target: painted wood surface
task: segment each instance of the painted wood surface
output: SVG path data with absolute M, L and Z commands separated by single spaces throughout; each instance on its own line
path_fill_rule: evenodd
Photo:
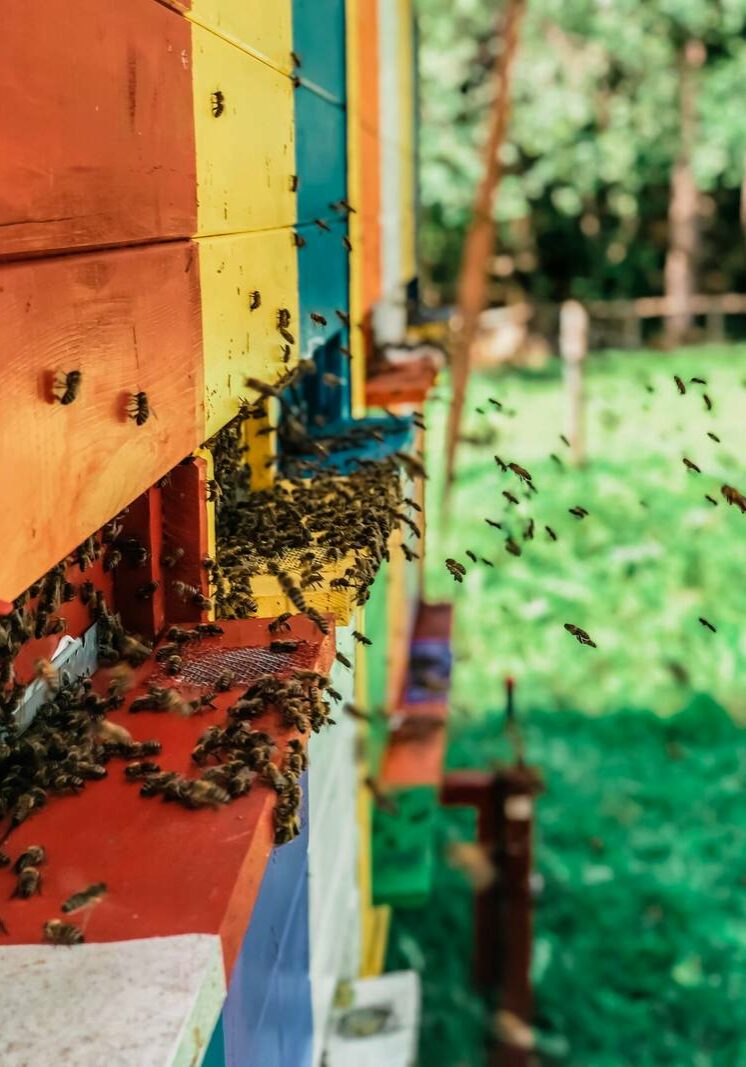
M 414 20 L 412 0 L 397 0 L 398 18 L 397 52 L 398 70 L 399 140 L 400 156 L 399 168 L 401 205 L 400 209 L 402 225 L 400 236 L 401 256 L 401 282 L 408 282 L 416 276 L 415 233 L 416 212 L 415 191 L 415 93 Z
M 226 992 L 219 938 L 205 934 L 101 944 L 86 944 L 69 949 L 38 945 L 4 948 L 0 955 L 0 977 L 4 992 L 0 1008 L 0 1056 L 4 1067 L 44 1067 L 99 1067 L 103 1064 L 145 1067 L 192 1067 L 200 1063 Z
M 271 382 L 296 361 L 300 338 L 297 256 L 290 229 L 198 240 L 200 267 L 206 422 L 206 437 L 210 436 L 235 415 L 242 398 L 253 399 L 255 395 L 246 385 L 247 375 Z M 284 340 L 277 330 L 277 313 L 280 308 L 288 308 L 291 316 L 290 329 L 295 339 L 287 365 L 283 361 Z M 251 310 L 252 295 L 259 292 L 261 303 L 257 309 Z
M 9 0 L 3 6 L 0 36 L 0 159 L 0 256 L 18 256 L 190 236 L 196 228 L 194 125 L 192 111 L 191 30 L 187 22 L 153 0 L 130 0 L 125 4 L 103 4 L 96 0 Z
M 328 0 L 321 6 L 317 0 L 293 0 L 292 20 L 293 24 L 293 49 L 302 61 L 296 73 L 304 80 L 320 88 L 340 102 L 345 100 L 345 19 L 344 0 Z
M 295 160 L 292 83 L 289 77 L 201 26 L 192 25 L 192 50 L 194 73 L 194 114 L 197 168 L 198 228 L 199 235 L 233 234 L 292 225 L 295 221 L 295 198 L 291 180 L 296 171 Z M 216 93 L 222 93 L 219 115 Z
M 125 781 L 120 764 L 113 762 L 106 779 L 92 784 L 76 797 L 52 798 L 46 808 L 12 833 L 7 846 L 13 856 L 41 838 L 49 855 L 43 894 L 26 901 L 10 900 L 2 907 L 10 944 L 38 944 L 41 926 L 69 895 L 94 881 L 106 881 L 109 890 L 100 904 L 86 915 L 85 931 L 88 942 L 102 942 L 193 933 L 217 933 L 221 936 L 226 973 L 231 975 L 273 847 L 272 813 L 276 795 L 264 784 L 255 784 L 249 794 L 220 809 L 189 811 L 177 805 L 141 798 L 137 785 Z M 191 717 L 143 711 L 134 717 L 124 710 L 113 713 L 111 720 L 126 726 L 136 739 L 159 737 L 164 749 L 158 760 L 164 769 L 188 773 L 192 769 L 191 750 L 198 737 L 211 722 L 220 722 L 237 692 L 216 695 L 217 711 Z M 223 622 L 225 635 L 202 642 L 201 648 L 266 647 L 271 639 L 265 621 Z M 326 673 L 333 655 L 333 634 L 324 639 L 307 619 L 293 619 L 291 637 L 309 642 L 318 650 L 314 668 Z M 258 729 L 269 729 L 281 750 L 290 735 L 272 711 L 254 723 Z M 133 697 L 143 692 L 155 665 L 150 660 L 138 672 Z
M 329 232 L 312 225 L 302 227 L 300 231 L 306 245 L 298 250 L 301 355 L 310 356 L 331 337 L 342 330 L 342 323 L 336 312 L 339 310 L 346 313 L 348 308 L 348 258 L 343 239 L 346 234 L 346 221 L 331 222 Z M 320 316 L 327 321 L 321 324 L 311 318 L 312 313 Z
M 203 437 L 201 342 L 197 253 L 190 241 L 0 265 L 0 350 L 4 353 L 0 376 L 5 404 L 0 425 L 0 450 L 4 459 L 0 485 L 0 542 L 5 547 L 0 560 L 0 599 L 11 599 L 124 507 L 200 443 Z M 54 373 L 81 370 L 82 380 L 78 398 L 67 406 L 51 401 Z M 152 414 L 140 427 L 125 413 L 132 393 L 146 391 Z
M 347 196 L 347 169 L 346 114 L 344 108 L 327 100 L 302 85 L 295 91 L 296 146 L 296 167 L 298 178 L 298 223 L 310 223 L 320 218 L 330 222 L 345 216 L 334 212 L 330 205 Z
M 224 37 L 236 45 L 252 53 L 289 74 L 291 67 L 292 33 L 291 0 L 272 0 L 271 4 L 263 0 L 191 0 L 184 5 L 190 19 Z

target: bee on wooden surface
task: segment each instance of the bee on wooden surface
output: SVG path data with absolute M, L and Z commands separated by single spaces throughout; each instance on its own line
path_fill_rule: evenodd
M 356 213 L 356 209 L 344 198 L 340 198 L 339 200 L 329 203 L 329 208 L 334 211 L 340 213 L 344 212 L 351 213 Z
M 344 666 L 349 669 L 353 669 L 353 664 L 348 657 L 338 650 L 335 654 L 335 658 L 338 662 Z
M 684 395 L 686 392 L 686 387 L 682 379 L 678 375 L 674 375 L 674 380 L 678 390 L 679 394 Z
M 318 218 L 314 220 L 314 224 L 321 230 L 325 232 L 330 232 L 330 226 L 324 219 Z
M 199 639 L 199 633 L 196 628 L 189 629 L 174 625 L 170 627 L 166 633 L 166 638 L 176 646 L 188 643 Z M 165 658 L 162 654 L 164 650 L 172 647 L 169 645 L 164 645 L 156 654 L 156 659 Z
M 689 471 L 700 474 L 702 469 L 695 463 L 686 457 L 682 457 L 682 461 L 685 466 Z
M 36 677 L 43 682 L 51 690 L 55 690 L 59 681 L 59 672 L 48 659 L 38 659 L 34 665 L 34 672 Z
M 305 613 L 310 620 L 315 624 L 322 634 L 328 635 L 330 631 L 329 624 L 325 618 L 314 608 L 307 606 L 305 610 Z
M 253 377 L 247 377 L 245 380 L 245 385 L 259 393 L 262 396 L 266 398 L 277 398 L 280 394 L 278 389 L 274 386 L 270 384 Z
M 206 484 L 206 496 L 208 502 L 219 502 L 223 495 L 222 490 L 218 482 L 214 479 L 209 479 Z
M 213 117 L 218 118 L 224 113 L 225 107 L 225 97 L 223 92 L 219 89 L 211 92 L 211 110 Z
M 84 943 L 85 939 L 83 932 L 75 925 L 71 923 L 66 923 L 58 919 L 51 919 L 43 924 L 43 939 L 53 945 L 63 945 L 70 946 Z
M 212 601 L 207 597 L 197 588 L 181 581 L 176 581 L 172 583 L 172 588 L 175 594 L 182 600 L 190 603 L 198 607 L 202 610 L 209 610 L 212 606 Z
M 11 897 L 22 899 L 29 899 L 32 895 L 41 893 L 41 873 L 35 866 L 29 866 L 22 869 L 18 876 L 16 885 Z
M 301 249 L 305 247 L 307 242 L 305 238 L 299 232 L 295 231 L 293 233 L 293 238 L 294 244 L 296 248 Z
M 706 411 L 711 411 L 713 406 L 712 402 L 710 398 L 707 394 L 703 394 L 703 399 Z
M 746 512 L 746 496 L 733 486 L 725 484 L 721 488 L 722 495 L 729 505 L 733 505 L 737 506 L 742 514 Z
M 286 788 L 288 784 L 287 780 L 276 765 L 270 762 L 263 771 L 269 785 L 278 793 L 282 793 Z
M 99 882 L 91 885 L 83 890 L 71 895 L 61 906 L 61 911 L 66 914 L 79 910 L 91 904 L 99 902 L 107 891 L 107 885 L 103 882 Z
M 580 506 L 575 506 L 569 509 L 568 508 L 569 513 L 580 520 L 581 520 L 588 516 L 589 512 L 584 507 Z
M 522 550 L 515 540 L 509 536 L 505 542 L 505 550 L 510 554 L 517 557 L 522 555 Z
M 138 587 L 135 593 L 136 598 L 143 601 L 151 600 L 155 592 L 159 587 L 160 583 L 156 580 L 152 580 Z
M 291 192 L 296 192 L 299 187 L 299 176 L 294 174 L 290 176 L 289 186 Z
M 587 632 L 574 624 L 569 623 L 565 623 L 564 627 L 580 644 L 591 647 L 597 648 L 596 643 L 592 640 Z
M 59 371 L 55 374 L 53 384 L 53 393 L 54 399 L 63 405 L 68 405 L 74 402 L 78 398 L 82 382 L 82 373 L 79 369 L 67 372 Z
M 141 760 L 132 763 L 125 767 L 124 772 L 125 777 L 129 780 L 136 780 L 145 778 L 152 774 L 159 773 L 161 769 L 160 765 L 150 760 Z
M 340 591 L 350 587 L 350 581 L 344 575 L 330 580 L 329 587 L 334 591 Z
M 272 653 L 279 654 L 287 654 L 296 652 L 299 646 L 299 642 L 292 640 L 274 640 L 270 642 L 269 648 Z
M 315 312 L 310 312 L 310 318 L 314 323 L 323 327 L 327 326 L 327 320 L 324 316 L 319 313 Z
M 255 290 L 250 292 L 249 301 L 249 310 L 252 311 L 259 309 L 262 302 L 261 291 Z
M 209 622 L 207 623 L 197 623 L 194 629 L 200 637 L 214 637 L 223 635 L 225 631 L 221 626 L 215 623 Z
M 708 494 L 707 495 L 706 493 L 704 498 L 714 506 L 718 506 L 718 501 Z
M 219 692 L 226 692 L 236 684 L 236 675 L 234 671 L 230 670 L 224 670 L 219 676 L 215 682 L 215 690 Z
M 291 612 L 283 612 L 268 625 L 268 630 L 272 635 L 281 632 L 289 632 L 291 628 L 288 621 L 291 617 Z
M 137 426 L 142 426 L 147 422 L 151 414 L 151 410 L 148 397 L 145 391 L 141 390 L 131 394 L 126 410 L 127 416 L 135 422 Z
M 13 865 L 13 869 L 14 873 L 19 874 L 29 867 L 33 867 L 37 868 L 47 860 L 45 847 L 38 845 L 31 845 L 26 848 L 18 857 Z M 9 864 L 1 864 L 6 867 Z
M 117 746 L 130 746 L 134 744 L 131 734 L 126 728 L 107 719 L 103 719 L 95 724 L 95 733 L 97 737 L 102 743 Z
M 11 859 L 9 855 L 0 849 L 0 868 L 5 868 L 11 865 Z
M 348 236 L 344 234 L 341 239 L 344 247 L 349 254 L 352 250 L 353 246 Z
M 166 568 L 171 569 L 177 565 L 184 556 L 185 551 L 181 546 L 176 546 L 168 551 L 167 553 L 161 556 L 161 564 Z
M 123 634 L 119 641 L 119 649 L 122 658 L 133 666 L 140 666 L 153 652 L 152 646 L 131 635 Z
M 545 530 L 552 541 L 557 541 L 558 537 L 554 530 L 549 526 L 545 524 Z
M 703 627 L 714 633 L 717 633 L 717 628 L 709 621 L 703 617 L 699 617 L 698 620 Z
M 510 503 L 514 505 L 518 505 L 519 501 L 512 493 L 506 490 L 502 490 L 502 494 L 506 499 Z
M 445 561 L 445 565 L 448 571 L 454 579 L 456 581 L 460 583 L 463 582 L 463 578 L 466 574 L 466 568 L 460 563 L 454 559 L 448 557 Z

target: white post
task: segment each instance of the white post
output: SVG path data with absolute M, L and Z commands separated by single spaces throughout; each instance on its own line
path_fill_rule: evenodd
M 584 395 L 583 390 L 583 365 L 588 349 L 588 340 L 589 318 L 586 310 L 578 301 L 570 300 L 562 304 L 560 311 L 560 350 L 563 364 L 567 403 L 567 436 L 570 442 L 572 460 L 577 465 L 582 465 L 585 461 Z

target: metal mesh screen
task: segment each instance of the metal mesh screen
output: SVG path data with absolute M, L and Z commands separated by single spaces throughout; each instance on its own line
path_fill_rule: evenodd
M 225 671 L 232 671 L 238 684 L 249 684 L 264 675 L 288 675 L 295 670 L 312 669 L 319 652 L 319 644 L 300 640 L 297 650 L 293 652 L 274 652 L 267 648 L 242 648 L 184 649 L 182 669 L 175 675 L 164 675 L 171 684 L 178 683 L 205 686 L 212 686 Z

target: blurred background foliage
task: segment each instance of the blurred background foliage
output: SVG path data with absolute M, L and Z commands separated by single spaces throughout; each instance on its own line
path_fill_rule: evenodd
M 746 0 L 530 0 L 523 26 L 514 83 L 514 108 L 509 141 L 504 147 L 505 174 L 495 210 L 499 228 L 493 271 L 498 301 L 528 297 L 547 300 L 610 298 L 661 294 L 663 290 L 671 174 L 681 150 L 681 92 L 683 55 L 692 42 L 696 47 L 694 78 L 694 135 L 690 164 L 697 190 L 697 279 L 700 292 L 742 290 L 746 284 L 741 222 L 746 142 L 743 103 L 746 80 Z M 489 104 L 495 91 L 492 69 L 498 38 L 500 5 L 491 0 L 419 0 L 421 99 L 421 249 L 429 301 L 451 300 L 475 185 L 481 172 L 480 151 Z

